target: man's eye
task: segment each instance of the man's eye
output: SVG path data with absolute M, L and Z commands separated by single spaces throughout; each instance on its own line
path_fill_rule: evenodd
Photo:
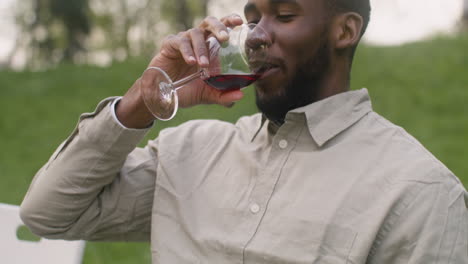
M 293 20 L 296 16 L 297 15 L 291 14 L 286 14 L 282 15 L 278 15 L 277 18 L 279 21 L 284 22 L 289 22 Z

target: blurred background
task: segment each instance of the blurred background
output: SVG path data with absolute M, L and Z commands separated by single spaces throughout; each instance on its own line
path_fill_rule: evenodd
M 54 150 L 68 135 L 75 126 L 80 113 L 92 111 L 101 99 L 114 95 L 122 95 L 140 75 L 155 52 L 162 37 L 192 27 L 208 14 L 220 17 L 232 13 L 242 14 L 244 1 L 214 0 L 31 0 L 0 0 L 0 114 L 0 183 L 0 203 L 20 204 L 34 174 L 47 160 Z M 376 111 L 395 123 L 403 127 L 420 141 L 468 186 L 468 68 L 468 0 L 372 0 L 373 12 L 369 28 L 355 58 L 352 81 L 352 89 L 368 88 Z M 180 111 L 174 120 L 158 123 L 146 139 L 155 138 L 160 130 L 196 118 L 222 119 L 233 123 L 241 116 L 257 112 L 253 98 L 253 89 L 246 88 L 246 98 L 230 109 L 214 106 L 201 106 Z M 149 245 L 145 243 L 90 243 L 86 247 L 84 263 L 150 263 Z

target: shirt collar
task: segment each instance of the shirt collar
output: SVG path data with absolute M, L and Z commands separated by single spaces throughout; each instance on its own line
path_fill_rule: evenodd
M 288 115 L 301 114 L 305 115 L 309 132 L 320 148 L 323 145 L 328 141 L 351 126 L 372 110 L 371 103 L 367 88 L 364 88 L 359 90 L 346 92 L 335 95 L 303 107 L 295 109 L 289 112 L 286 117 L 288 121 Z
M 307 126 L 310 134 L 320 148 L 328 141 L 351 126 L 368 113 L 372 111 L 371 101 L 367 89 L 364 88 L 359 90 L 346 92 L 335 95 L 305 106 L 290 111 L 286 116 L 286 121 L 297 119 L 293 116 L 300 115 L 305 116 L 307 122 Z M 252 139 L 252 142 L 268 119 L 262 114 L 261 124 Z

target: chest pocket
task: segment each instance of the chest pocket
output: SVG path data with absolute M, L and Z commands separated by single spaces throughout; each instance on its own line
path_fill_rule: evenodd
M 306 220 L 299 220 L 295 219 L 292 222 L 290 218 L 281 220 L 277 219 L 273 222 L 277 225 L 268 231 L 268 227 L 259 229 L 248 249 L 246 263 L 267 264 L 265 263 L 274 264 L 284 263 L 293 264 L 342 264 L 349 263 L 348 259 L 357 235 L 352 229 L 332 224 L 327 224 L 319 222 L 313 222 Z
M 196 150 L 190 148 L 186 151 L 176 151 L 183 148 L 183 147 L 173 143 L 174 149 L 170 150 L 161 151 L 159 155 L 159 162 L 158 164 L 156 186 L 165 190 L 177 199 L 185 200 L 191 198 L 193 194 L 199 187 L 208 182 L 210 177 L 222 177 L 226 174 L 230 167 L 226 159 L 219 155 L 215 155 L 216 151 L 209 151 L 214 148 L 211 143 Z

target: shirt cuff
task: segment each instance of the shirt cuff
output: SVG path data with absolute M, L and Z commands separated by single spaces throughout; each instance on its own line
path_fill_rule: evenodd
M 128 128 L 121 123 L 118 119 L 116 115 L 116 106 L 120 101 L 122 98 L 123 97 L 118 97 L 110 104 L 109 105 L 111 109 L 112 116 L 117 124 L 122 128 L 124 129 L 138 131 L 145 130 L 152 127 L 154 124 L 154 122 L 151 123 L 148 127 L 141 129 Z

